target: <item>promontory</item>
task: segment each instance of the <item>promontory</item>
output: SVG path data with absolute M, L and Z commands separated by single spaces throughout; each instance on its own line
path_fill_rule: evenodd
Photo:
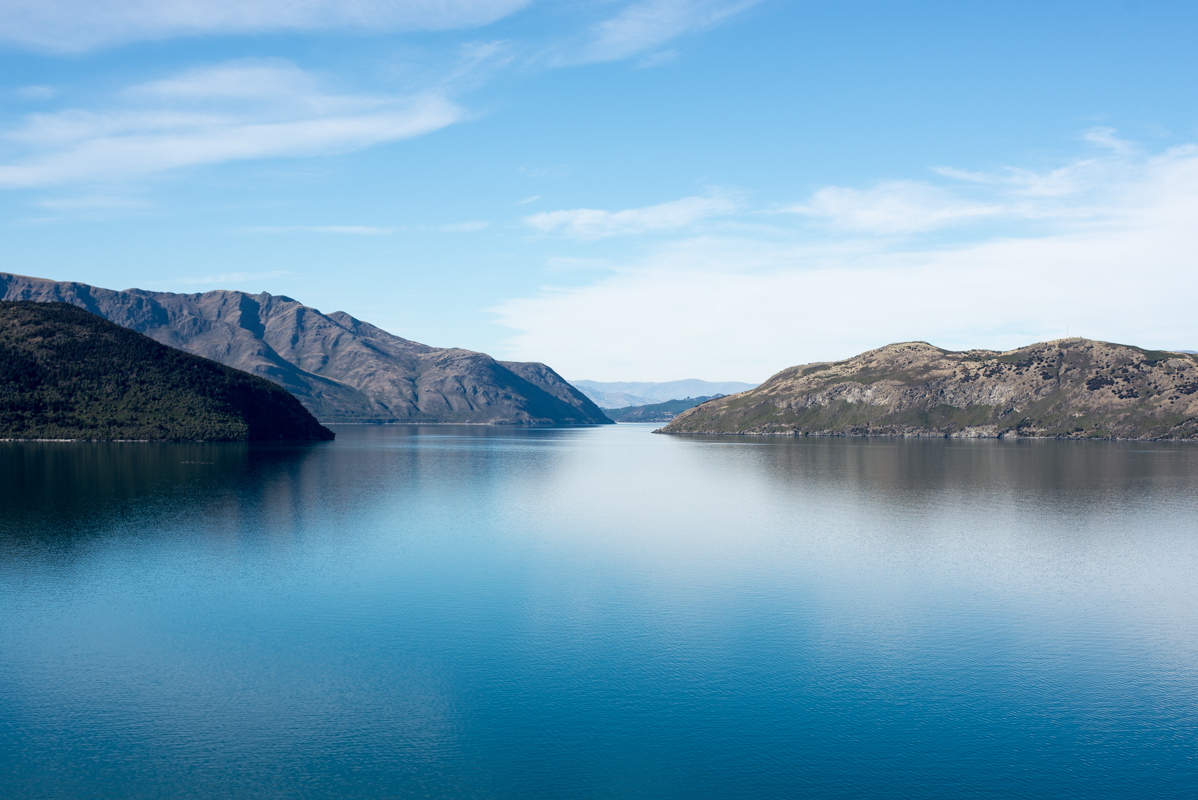
M 173 349 L 72 305 L 58 303 L 0 302 L 0 439 L 162 440 L 235 441 L 316 441 L 333 439 L 333 433 L 324 427 L 288 392 L 271 382 L 203 358 Z
M 953 352 L 921 342 L 892 344 L 842 361 L 813 363 L 783 370 L 755 389 L 710 401 L 680 414 L 659 432 L 679 434 L 744 434 L 1137 439 L 1198 439 L 1198 360 L 1193 354 L 1153 350 L 1070 337 L 1003 352 L 984 350 Z

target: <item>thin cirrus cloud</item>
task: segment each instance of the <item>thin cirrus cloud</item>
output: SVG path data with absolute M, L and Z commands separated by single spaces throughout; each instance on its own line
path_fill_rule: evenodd
M 487 26 L 526 8 L 533 0 L 299 0 L 93 0 L 84 4 L 73 0 L 0 0 L 0 41 L 45 52 L 77 53 L 134 42 L 203 35 L 238 35 L 283 32 L 314 33 L 335 30 L 362 33 L 462 30 Z M 617 6 L 570 45 L 573 55 L 557 59 L 564 63 L 613 61 L 661 48 L 672 39 L 715 27 L 762 0 L 635 0 Z M 657 60 L 670 58 L 664 53 Z
M 58 90 L 54 87 L 42 85 L 31 85 L 18 88 L 14 90 L 14 94 L 19 98 L 30 101 L 38 101 L 51 99 L 58 94 Z
M 241 160 L 329 155 L 419 136 L 445 127 L 462 119 L 465 111 L 438 92 L 405 96 L 349 94 L 327 91 L 314 76 L 285 61 L 250 61 L 194 69 L 172 77 L 128 87 L 104 109 L 77 109 L 27 115 L 20 126 L 1 135 L 22 151 L 21 156 L 0 165 L 0 188 L 33 188 L 78 183 L 119 182 L 178 169 Z
M 440 232 L 445 233 L 464 233 L 480 231 L 488 228 L 490 223 L 486 221 L 476 220 L 470 220 L 461 222 L 444 224 L 439 227 Z
M 593 26 L 590 44 L 581 50 L 580 60 L 594 62 L 621 60 L 657 48 L 678 37 L 714 27 L 757 4 L 761 0 L 640 0 L 626 6 L 615 15 Z M 672 56 L 664 54 L 657 60 L 668 61 Z
M 191 69 L 171 77 L 137 84 L 108 98 L 54 111 L 30 113 L 0 134 L 4 154 L 0 163 L 0 190 L 54 187 L 75 184 L 116 184 L 189 167 L 271 158 L 306 158 L 348 152 L 427 134 L 462 120 L 467 112 L 450 98 L 451 87 L 487 76 L 511 61 L 520 44 L 491 42 L 460 45 L 458 67 L 427 91 L 402 95 L 349 93 L 330 90 L 310 74 L 286 61 L 242 61 Z M 84 51 L 121 42 L 198 34 L 232 34 L 281 30 L 356 29 L 363 32 L 465 28 L 486 25 L 523 8 L 532 0 L 348 0 L 336 3 L 325 0 L 209 0 L 99 0 L 85 4 L 55 0 L 0 0 L 0 41 L 57 52 Z M 582 57 L 548 58 L 553 46 L 530 58 L 542 68 L 651 54 L 670 39 L 713 27 L 755 4 L 759 0 L 637 0 L 604 6 L 608 18 L 579 33 L 563 36 Z M 60 90 L 49 86 L 27 86 L 12 91 L 28 103 L 53 100 Z M 611 220 L 566 226 L 584 236 L 606 236 L 600 228 L 627 229 L 636 226 Z
M 525 7 L 531 0 L 109 0 L 107 0 L 0 0 L 0 40 L 33 49 L 63 52 L 77 52 L 124 43 L 194 35 L 261 33 L 283 31 L 355 30 L 359 32 L 445 30 L 479 27 L 492 23 Z
M 790 212 L 819 220 L 838 230 L 855 233 L 900 234 L 926 232 L 978 219 L 997 216 L 1005 212 L 1002 204 L 972 202 L 960 199 L 944 189 L 913 181 L 885 182 L 869 189 L 861 190 L 842 187 L 826 187 L 815 192 L 806 203 L 788 208 Z
M 1095 128 L 1086 132 L 1083 140 L 1100 151 L 1046 172 L 1012 167 L 989 173 L 940 167 L 933 170 L 949 183 L 937 185 L 919 181 L 887 181 L 865 189 L 831 186 L 815 191 L 806 202 L 782 209 L 825 225 L 830 230 L 851 234 L 902 235 L 926 233 L 990 220 L 1013 221 L 1075 220 L 1092 219 L 1107 213 L 1102 197 L 1109 195 L 1110 186 L 1134 184 L 1136 172 L 1145 162 L 1137 158 L 1139 151 L 1133 144 L 1118 138 L 1111 128 Z
M 843 358 L 895 341 L 923 340 L 942 347 L 1006 349 L 1067 334 L 1165 349 L 1198 349 L 1198 320 L 1190 309 L 1198 280 L 1198 147 L 1190 144 L 1153 155 L 1112 150 L 1105 156 L 1081 158 L 1061 169 L 1089 176 L 1070 192 L 1046 197 L 1025 192 L 1050 177 L 1011 170 L 977 175 L 977 184 L 993 187 L 995 206 L 1019 196 L 1031 203 L 1009 213 L 1040 214 L 1048 202 L 1047 229 L 1021 235 L 977 236 L 937 247 L 915 246 L 906 238 L 821 236 L 796 232 L 791 238 L 690 236 L 656 244 L 579 285 L 544 288 L 540 293 L 511 299 L 494 309 L 500 322 L 515 332 L 505 355 L 519 359 L 534 354 L 564 372 L 601 380 L 666 380 L 701 373 L 715 378 L 758 381 L 790 365 Z M 673 373 L 660 373 L 659 364 L 670 364 Z
M 56 211 L 100 211 L 104 210 L 146 208 L 151 205 L 148 201 L 128 196 L 94 195 L 83 195 L 81 196 L 48 198 L 37 201 L 35 205 L 39 207 Z
M 536 213 L 523 219 L 524 224 L 542 233 L 558 233 L 584 240 L 594 240 L 616 236 L 641 234 L 689 228 L 700 222 L 736 211 L 740 206 L 739 200 L 728 192 L 715 192 L 705 195 L 688 197 L 651 206 L 617 211 L 584 208 Z
M 417 231 L 428 230 L 427 226 L 379 226 L 357 225 L 289 225 L 285 226 L 253 226 L 240 229 L 246 233 L 269 234 L 309 233 L 360 236 L 388 236 L 400 231 Z M 438 233 L 467 233 L 488 229 L 490 222 L 473 220 L 462 222 L 444 224 L 434 228 Z
M 286 271 L 268 271 L 270 272 L 254 273 L 238 272 L 176 278 L 168 282 L 160 282 L 152 285 L 171 286 L 182 285 L 195 286 L 220 285 L 224 286 L 242 284 L 249 282 L 268 280 L 293 274 Z
M 243 228 L 244 232 L 250 233 L 273 234 L 298 233 L 314 233 L 359 236 L 389 236 L 401 228 L 390 226 L 343 225 L 325 225 L 323 226 L 258 226 Z

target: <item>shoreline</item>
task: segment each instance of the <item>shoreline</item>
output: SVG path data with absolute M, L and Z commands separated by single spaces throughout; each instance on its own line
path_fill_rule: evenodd
M 1032 436 L 1013 434 L 986 435 L 943 433 L 869 433 L 785 431 L 743 431 L 735 432 L 719 431 L 669 431 L 662 427 L 651 432 L 655 434 L 678 436 L 771 436 L 797 438 L 872 438 L 895 439 L 940 439 L 991 440 L 1078 441 L 1112 442 L 1116 441 L 1139 442 L 1175 442 L 1198 443 L 1198 436 L 1189 438 L 1110 437 L 1084 436 Z

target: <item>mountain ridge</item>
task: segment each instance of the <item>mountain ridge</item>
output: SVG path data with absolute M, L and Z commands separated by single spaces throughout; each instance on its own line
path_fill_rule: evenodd
M 544 364 L 499 361 L 486 354 L 458 348 L 438 348 L 399 337 L 341 311 L 326 315 L 287 296 L 226 290 L 181 294 L 134 289 L 112 290 L 79 283 L 0 273 L 0 300 L 70 303 L 164 344 L 263 377 L 284 387 L 323 422 L 519 424 L 523 425 L 610 424 L 598 407 Z
M 1198 439 L 1198 356 L 1074 338 L 1039 343 L 1009 351 L 948 351 L 920 341 L 892 344 L 845 360 L 801 365 L 782 370 L 757 388 L 709 402 L 678 415 L 659 432 L 685 434 L 738 434 L 1089 438 L 1118 439 Z

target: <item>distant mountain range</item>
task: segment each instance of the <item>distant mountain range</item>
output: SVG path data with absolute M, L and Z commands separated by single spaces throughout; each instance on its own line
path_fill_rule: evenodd
M 168 345 L 262 377 L 283 386 L 322 422 L 395 422 L 569 425 L 610 423 L 595 403 L 542 363 L 500 362 L 485 354 L 456 348 L 437 348 L 400 338 L 342 312 L 324 314 L 289 297 L 228 291 L 182 294 L 137 290 L 115 291 L 72 282 L 64 282 L 0 273 L 0 299 L 69 303 Z
M 657 423 L 670 421 L 679 413 L 692 408 L 710 400 L 717 399 L 725 395 L 716 395 L 708 397 L 687 398 L 640 406 L 629 406 L 617 409 L 609 408 L 603 408 L 604 413 L 611 419 L 618 423 Z
M 242 441 L 331 440 L 334 433 L 321 426 L 296 398 L 275 384 L 218 363 L 168 347 L 76 307 L 59 303 L 0 302 L 0 439 L 167 440 Z
M 731 394 L 753 388 L 756 384 L 740 382 L 715 382 L 693 379 L 665 382 L 603 382 L 587 380 L 575 380 L 570 382 L 599 406 L 608 409 L 647 405 L 693 397 L 708 397 L 720 394 Z
M 746 434 L 1163 439 L 1198 439 L 1198 356 L 1174 351 L 1149 351 L 1137 347 L 1073 338 L 1035 344 L 1007 352 L 983 351 L 951 352 L 920 342 L 893 344 L 846 360 L 796 366 L 780 372 L 754 390 L 714 400 L 680 414 L 661 430 L 665 433 L 723 433 Z

